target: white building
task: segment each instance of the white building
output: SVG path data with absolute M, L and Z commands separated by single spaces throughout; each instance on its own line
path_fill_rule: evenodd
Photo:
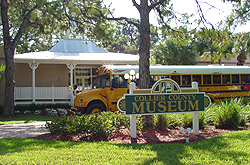
M 68 90 L 68 86 L 78 85 L 78 90 L 90 89 L 95 86 L 96 71 L 101 65 L 112 64 L 138 64 L 139 59 L 138 55 L 115 53 L 110 53 L 104 49 L 97 46 L 94 42 L 77 39 L 63 39 L 54 46 L 51 50 L 47 51 L 18 54 L 14 55 L 15 71 L 14 75 L 15 85 L 15 104 L 26 103 L 68 103 L 70 100 L 70 96 Z M 1 81 L 0 88 L 1 88 L 0 99 L 0 105 L 3 105 L 4 92 L 4 81 Z M 2 64 L 4 60 L 4 57 L 2 54 L 1 58 Z

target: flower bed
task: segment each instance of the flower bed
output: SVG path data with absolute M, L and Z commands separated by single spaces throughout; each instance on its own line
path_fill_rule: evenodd
M 25 115 L 40 115 L 55 116 L 67 116 L 74 115 L 75 113 L 69 109 L 61 108 L 55 108 L 57 109 L 51 108 L 45 108 L 45 109 L 30 111 L 32 110 L 26 110 L 22 113 Z M 16 109 L 15 114 L 21 114 L 21 113 L 18 109 L 17 111 Z

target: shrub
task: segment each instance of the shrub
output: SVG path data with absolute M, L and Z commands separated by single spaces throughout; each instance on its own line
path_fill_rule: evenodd
M 58 118 L 53 121 L 49 122 L 46 122 L 46 128 L 53 134 L 81 134 L 85 133 L 90 135 L 90 136 L 102 138 L 107 138 L 108 135 L 115 131 L 118 131 L 124 126 L 128 127 L 129 123 L 129 117 L 124 116 L 122 113 L 118 112 L 104 112 L 100 114 L 94 114 L 79 116 L 66 116 Z M 137 124 L 138 128 L 142 127 L 142 121 L 141 117 L 136 118 L 138 122 Z
M 213 119 L 213 121 L 215 125 L 217 128 L 228 129 L 237 129 L 240 125 L 244 125 L 245 122 L 246 124 L 246 118 L 245 109 L 240 99 L 237 99 L 233 100 L 227 100 L 216 105 L 215 104 L 214 112 L 212 112 L 210 111 L 211 114 L 210 115 Z
M 240 122 L 240 126 L 246 126 L 247 122 L 249 122 L 250 120 L 250 105 L 249 104 L 245 106 L 240 106 L 242 107 L 240 111 L 240 115 L 241 121 Z
M 205 128 L 207 125 L 207 116 L 206 112 L 203 112 L 199 113 L 199 129 L 205 129 Z
M 191 113 L 182 113 L 184 114 L 180 114 L 180 122 L 182 127 L 186 128 L 190 127 L 191 129 L 192 127 L 193 114 Z
M 193 113 L 183 113 L 185 114 L 180 114 L 180 122 L 182 126 L 182 127 L 186 128 L 190 127 L 191 129 L 193 125 Z M 204 129 L 206 126 L 207 125 L 206 120 L 207 119 L 206 114 L 205 112 L 199 112 L 199 129 Z
M 176 114 L 164 114 L 160 115 L 154 115 L 154 126 L 157 130 L 164 131 L 168 128 L 173 127 L 174 127 L 178 124 L 178 120 L 179 120 Z

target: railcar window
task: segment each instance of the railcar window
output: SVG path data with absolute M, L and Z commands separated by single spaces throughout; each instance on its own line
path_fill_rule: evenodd
M 203 75 L 203 84 L 211 84 L 211 75 Z
M 182 78 L 182 85 L 189 86 L 191 85 L 191 75 L 183 75 Z
M 223 84 L 230 84 L 230 75 L 222 75 L 223 80 Z
M 213 84 L 221 84 L 221 75 L 213 75 Z
M 171 75 L 171 79 L 172 79 L 177 82 L 177 84 L 181 85 L 180 84 L 180 75 Z
M 196 83 L 201 84 L 201 75 L 193 75 L 193 81 L 198 82 Z
M 159 77 L 161 78 L 159 79 L 169 78 L 169 75 L 163 75 Z
M 158 81 L 158 76 L 151 76 L 150 82 L 150 86 L 151 88 L 154 84 L 154 83 Z
M 250 83 L 250 75 L 244 74 L 246 75 L 241 75 L 241 79 L 242 83 Z
M 239 75 L 232 75 L 232 83 L 239 83 Z

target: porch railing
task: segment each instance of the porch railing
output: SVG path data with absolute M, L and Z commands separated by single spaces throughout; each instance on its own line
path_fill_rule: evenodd
M 71 96 L 69 90 L 68 92 L 68 87 L 56 87 L 52 86 L 50 87 L 35 87 L 35 103 L 70 103 Z M 33 100 L 32 87 L 15 87 L 15 104 L 21 104 L 32 103 Z

